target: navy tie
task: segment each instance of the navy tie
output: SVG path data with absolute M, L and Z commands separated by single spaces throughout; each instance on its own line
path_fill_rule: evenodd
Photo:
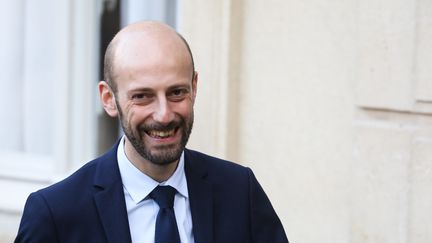
M 155 236 L 155 243 L 180 243 L 180 239 L 176 221 L 173 207 L 174 203 L 174 198 L 176 193 L 176 189 L 170 186 L 158 186 L 150 193 L 150 197 L 158 204 L 160 208 L 156 219 Z

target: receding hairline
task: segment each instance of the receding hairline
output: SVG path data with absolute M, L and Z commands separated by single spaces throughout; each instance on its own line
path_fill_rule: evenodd
M 151 21 L 145 21 L 141 22 L 138 22 L 127 26 L 119 31 L 110 42 L 106 50 L 104 58 L 104 79 L 109 85 L 114 92 L 116 92 L 117 88 L 115 80 L 114 65 L 115 61 L 116 51 L 120 43 L 125 35 L 129 35 L 135 33 L 147 33 L 163 31 L 168 33 L 171 32 L 181 40 L 186 47 L 189 54 L 192 67 L 192 79 L 193 79 L 195 71 L 194 61 L 191 49 L 185 38 L 173 28 L 165 24 L 159 22 Z

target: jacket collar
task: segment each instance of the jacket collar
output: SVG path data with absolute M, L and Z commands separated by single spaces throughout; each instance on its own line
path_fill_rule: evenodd
M 213 200 L 212 185 L 207 179 L 208 172 L 204 165 L 202 157 L 199 156 L 199 153 L 186 149 L 185 150 L 185 170 L 189 193 L 189 197 L 193 226 L 193 231 L 195 243 L 213 243 Z
M 117 150 L 119 141 L 104 155 L 96 160 L 98 160 L 96 171 L 94 178 L 94 185 L 98 190 L 94 195 L 94 199 L 108 242 L 121 242 L 130 243 L 131 239 L 124 194 L 123 187 L 117 161 Z

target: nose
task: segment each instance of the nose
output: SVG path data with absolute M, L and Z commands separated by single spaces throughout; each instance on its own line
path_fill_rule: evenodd
M 171 108 L 169 103 L 166 98 L 159 98 L 154 111 L 153 114 L 153 118 L 155 121 L 165 125 L 168 124 L 173 121 L 175 116 L 174 113 Z

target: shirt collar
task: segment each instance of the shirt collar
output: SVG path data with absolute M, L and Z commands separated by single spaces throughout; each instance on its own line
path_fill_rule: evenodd
M 133 201 L 137 204 L 146 198 L 154 188 L 160 185 L 168 185 L 174 187 L 182 197 L 188 198 L 188 192 L 187 185 L 184 168 L 184 151 L 181 155 L 177 167 L 175 171 L 168 180 L 160 183 L 154 180 L 150 177 L 145 174 L 138 169 L 130 162 L 125 153 L 124 148 L 124 143 L 125 137 L 123 136 L 119 144 L 117 152 L 117 156 L 120 173 L 123 185 L 125 189 L 130 195 Z

